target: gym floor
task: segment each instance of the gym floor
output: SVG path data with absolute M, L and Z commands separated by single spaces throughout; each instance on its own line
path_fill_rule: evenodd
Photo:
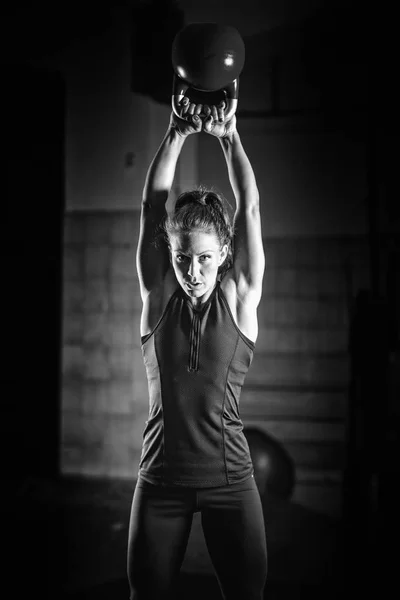
M 16 599 L 36 596 L 36 590 L 40 591 L 40 597 L 61 600 L 128 600 L 129 595 L 125 568 L 127 535 L 131 500 L 135 482 L 65 478 L 55 482 L 30 478 L 21 483 L 9 482 L 10 499 L 5 526 L 10 567 L 6 572 L 13 590 L 7 597 Z M 269 576 L 264 597 L 273 600 L 311 600 L 322 595 L 325 599 L 338 598 L 340 585 L 331 583 L 340 580 L 337 557 L 339 548 L 337 525 L 327 524 L 320 518 L 309 514 L 300 507 L 283 514 L 284 507 L 271 504 L 269 508 L 271 537 L 277 537 L 272 530 L 274 521 L 284 520 L 292 535 L 291 549 L 279 547 L 273 540 L 269 549 Z M 222 600 L 215 577 L 208 572 L 195 573 L 189 569 L 182 573 L 179 593 L 175 600 L 196 600 Z M 305 536 L 314 538 L 315 553 L 305 557 L 298 544 Z M 303 581 L 295 581 L 287 576 L 297 562 L 304 575 Z M 316 583 L 310 574 L 319 569 L 323 574 Z M 309 574 L 304 570 L 305 559 L 310 568 Z

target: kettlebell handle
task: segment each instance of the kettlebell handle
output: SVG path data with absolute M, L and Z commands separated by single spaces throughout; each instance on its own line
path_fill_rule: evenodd
M 182 79 L 175 73 L 173 79 L 172 104 L 172 109 L 177 116 L 181 119 L 180 110 L 180 102 L 186 94 L 191 100 L 197 104 L 206 104 L 210 105 L 217 104 L 222 100 L 226 102 L 225 115 L 225 120 L 229 120 L 235 113 L 238 105 L 239 87 L 239 77 L 238 77 L 222 89 L 213 91 L 207 91 L 198 89 L 191 86 Z M 200 113 L 200 117 L 204 117 L 205 113 Z M 189 116 L 184 117 L 188 121 Z

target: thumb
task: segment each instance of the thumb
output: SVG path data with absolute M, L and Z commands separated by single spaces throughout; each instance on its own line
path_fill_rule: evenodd
M 204 130 L 208 133 L 211 133 L 214 124 L 212 115 L 210 113 L 205 119 L 203 125 Z

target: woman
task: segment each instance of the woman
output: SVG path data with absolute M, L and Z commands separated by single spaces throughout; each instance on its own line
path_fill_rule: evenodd
M 172 113 L 168 129 L 148 171 L 143 196 L 137 266 L 143 303 L 141 322 L 142 350 L 147 373 L 150 400 L 149 417 L 145 427 L 139 474 L 132 505 L 128 549 L 128 574 L 132 600 L 156 600 L 176 597 L 176 584 L 188 541 L 194 512 L 200 511 L 205 540 L 225 600 L 261 600 L 267 573 L 267 553 L 261 501 L 253 475 L 253 467 L 238 408 L 240 391 L 251 360 L 258 331 L 257 308 L 260 300 L 265 262 L 262 242 L 258 191 L 254 174 L 236 128 L 236 116 L 225 122 L 223 106 L 196 106 L 185 97 L 181 104 L 181 119 Z M 202 188 L 181 194 L 171 214 L 167 214 L 165 206 L 172 186 L 177 161 L 186 138 L 202 131 L 216 137 L 221 145 L 237 205 L 234 220 L 234 233 L 221 197 Z

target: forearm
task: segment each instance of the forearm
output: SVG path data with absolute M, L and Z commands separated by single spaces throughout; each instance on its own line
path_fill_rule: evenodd
M 241 201 L 253 204 L 258 203 L 259 197 L 258 189 L 254 172 L 248 157 L 243 147 L 238 131 L 234 130 L 233 132 L 219 139 L 225 158 L 228 170 L 229 179 L 237 202 Z
M 143 202 L 151 201 L 153 203 L 158 200 L 165 204 L 173 184 L 177 162 L 185 140 L 185 137 L 178 133 L 175 128 L 169 127 L 149 167 L 143 191 Z

